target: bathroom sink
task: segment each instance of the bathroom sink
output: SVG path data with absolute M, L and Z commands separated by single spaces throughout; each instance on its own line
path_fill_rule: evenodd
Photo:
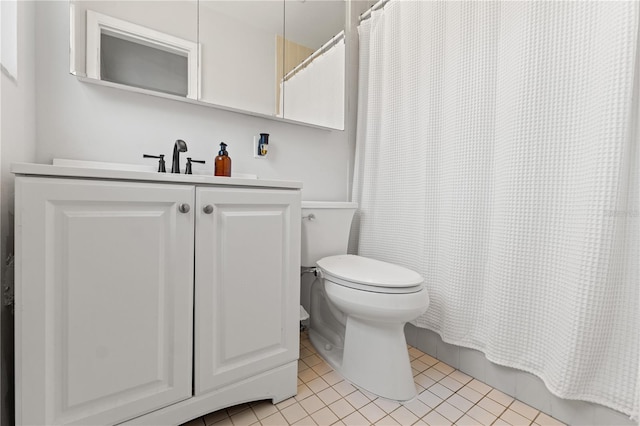
M 157 162 L 151 162 L 154 164 L 144 164 L 142 165 L 136 164 L 103 162 L 84 160 L 60 159 L 54 157 L 52 164 L 56 166 L 81 168 L 102 169 L 108 170 L 131 171 L 157 173 Z M 193 165 L 193 175 L 203 175 L 210 176 L 213 174 L 211 169 L 202 168 L 198 168 Z M 258 179 L 257 175 L 241 173 L 233 173 L 233 178 Z
M 157 172 L 157 165 L 153 164 L 146 165 L 141 165 L 121 163 L 116 163 L 81 160 L 63 159 L 53 158 L 52 164 L 56 166 L 84 168 L 99 169 L 114 170 L 129 171 L 152 172 Z

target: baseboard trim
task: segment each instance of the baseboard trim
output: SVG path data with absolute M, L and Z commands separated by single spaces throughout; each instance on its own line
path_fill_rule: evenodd
M 570 425 L 596 426 L 601 425 L 637 426 L 627 415 L 598 404 L 582 401 L 570 400 L 559 398 L 551 393 L 537 376 L 515 369 L 498 365 L 488 361 L 482 352 L 472 349 L 446 343 L 440 337 L 437 333 L 427 329 L 417 327 L 408 323 L 405 327 L 405 334 L 408 344 L 417 348 L 435 358 L 539 410 L 544 412 L 561 421 Z

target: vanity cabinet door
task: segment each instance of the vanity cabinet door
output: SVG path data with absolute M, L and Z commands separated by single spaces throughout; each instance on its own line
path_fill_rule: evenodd
M 36 425 L 84 424 L 114 424 L 190 397 L 192 393 L 193 247 L 194 214 L 180 212 L 181 203 L 193 207 L 194 187 L 190 186 L 26 177 L 17 177 L 16 182 L 16 416 L 17 424 Z
M 299 348 L 299 269 L 300 243 L 300 192 L 290 190 L 210 188 L 196 188 L 195 320 L 194 389 L 196 396 L 297 360 Z

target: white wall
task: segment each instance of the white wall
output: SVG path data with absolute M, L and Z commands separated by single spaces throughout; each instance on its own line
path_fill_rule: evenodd
M 33 2 L 17 1 L 17 16 L 18 20 L 17 33 L 18 52 L 17 63 L 17 79 L 10 78 L 3 73 L 0 77 L 0 112 L 2 124 L 0 135 L 0 167 L 1 185 L 0 212 L 1 234 L 0 240 L 2 284 L 13 287 L 13 269 L 6 266 L 5 260 L 13 251 L 13 234 L 14 180 L 9 171 L 9 165 L 14 162 L 34 162 L 36 146 L 35 117 L 35 28 L 34 24 L 35 6 Z M 1 363 L 0 408 L 2 425 L 11 424 L 9 416 L 12 412 L 13 398 L 13 368 L 12 364 L 13 342 L 13 322 L 10 310 L 1 303 L 0 308 L 0 327 L 1 331 L 0 350 Z
M 143 164 L 142 154 L 164 153 L 169 159 L 175 139 L 184 139 L 188 145 L 188 157 L 207 160 L 208 168 L 217 154 L 219 142 L 226 141 L 235 172 L 253 173 L 264 178 L 298 180 L 303 182 L 303 200 L 346 200 L 348 195 L 351 158 L 354 138 L 351 131 L 332 131 L 291 124 L 128 92 L 81 82 L 69 73 L 69 7 L 67 1 L 41 1 L 36 5 L 37 99 L 37 162 L 48 163 L 54 158 L 66 158 Z M 271 133 L 269 159 L 253 159 L 253 134 Z

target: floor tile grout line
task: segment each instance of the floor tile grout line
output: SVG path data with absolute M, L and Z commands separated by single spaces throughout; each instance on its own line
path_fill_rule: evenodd
M 542 412 L 543 411 L 538 410 L 538 412 L 532 421 L 532 424 L 536 422 L 534 421 L 538 420 L 536 419 L 541 416 Z

